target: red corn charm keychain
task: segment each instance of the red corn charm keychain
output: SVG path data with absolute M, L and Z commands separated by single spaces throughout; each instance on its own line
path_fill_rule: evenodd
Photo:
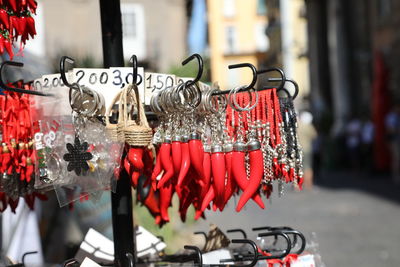
M 251 197 L 258 192 L 263 175 L 263 155 L 261 149 L 261 143 L 257 140 L 252 140 L 248 142 L 247 148 L 249 152 L 250 166 L 250 176 L 249 180 L 248 185 L 245 189 L 240 198 L 236 210 L 239 212 L 244 206 Z
M 241 189 L 243 191 L 245 191 L 249 183 L 249 180 L 247 180 L 247 176 L 245 168 L 245 152 L 247 149 L 245 144 L 241 142 L 236 142 L 234 145 L 232 155 L 232 163 L 233 161 L 232 169 L 232 173 L 235 180 L 238 185 Z M 257 204 L 258 205 L 263 209 L 265 208 L 264 204 L 260 196 L 256 191 L 251 197 Z
M 171 152 L 171 141 L 169 138 L 165 138 L 164 143 L 162 143 L 160 150 L 160 156 L 162 168 L 164 169 L 164 173 L 159 182 L 158 183 L 157 188 L 159 189 L 168 181 L 173 177 L 174 173 L 174 169 L 172 161 Z
M 225 193 L 225 179 L 226 175 L 225 156 L 223 151 L 223 147 L 220 145 L 216 144 L 211 147 L 211 161 L 212 173 L 214 181 L 213 183 L 214 187 L 215 197 L 215 202 L 217 206 L 222 208 L 223 203 L 224 205 Z
M 181 151 L 181 167 L 179 171 L 178 182 L 178 183 L 179 188 L 182 184 L 189 170 L 191 163 L 190 156 L 189 145 L 187 136 L 182 136 Z
M 171 148 L 172 146 L 172 158 L 175 176 L 177 179 L 178 177 L 180 172 L 182 160 L 182 155 L 181 138 L 179 135 L 175 135 L 173 138 Z
M 191 164 L 199 175 L 201 180 L 204 179 L 203 166 L 203 162 L 204 152 L 203 145 L 200 139 L 200 135 L 197 133 L 191 133 L 189 143 L 189 147 Z

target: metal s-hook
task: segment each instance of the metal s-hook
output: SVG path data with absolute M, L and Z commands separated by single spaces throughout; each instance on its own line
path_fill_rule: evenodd
M 227 233 L 234 233 L 238 232 L 242 234 L 244 239 L 247 239 L 247 235 L 245 231 L 243 229 L 237 228 L 238 229 L 233 229 L 227 230 Z
M 202 267 L 203 265 L 202 255 L 201 251 L 198 247 L 194 246 L 185 245 L 184 248 L 184 249 L 189 250 L 195 251 L 196 253 L 199 266 Z
M 67 62 L 72 65 L 75 63 L 75 60 L 67 56 L 62 56 L 60 60 L 60 70 L 61 78 L 63 82 L 65 85 L 66 86 L 70 88 L 76 88 L 76 85 L 74 84 L 70 84 L 67 79 L 66 77 L 65 62 Z
M 138 66 L 137 57 L 136 55 L 132 55 L 131 59 L 130 57 L 130 62 L 132 63 L 133 69 L 133 84 L 137 84 L 137 80 Z
M 231 240 L 231 243 L 238 244 L 246 244 L 250 245 L 253 251 L 253 254 L 251 255 L 247 255 L 250 257 L 246 257 L 241 259 L 226 259 L 220 260 L 220 263 L 232 262 L 236 262 L 241 261 L 241 262 L 246 261 L 252 261 L 248 264 L 232 265 L 229 266 L 252 267 L 256 265 L 259 259 L 258 250 L 257 246 L 254 242 L 254 241 L 246 239 L 235 239 Z
M 281 82 L 277 88 L 277 90 L 281 90 L 284 87 L 286 78 L 285 75 L 285 74 L 282 69 L 273 67 L 268 69 L 262 70 L 257 71 L 258 76 L 260 74 L 261 74 L 275 71 L 279 73 L 280 77 L 281 78 L 277 78 L 275 81 L 281 81 Z M 265 87 L 260 90 L 262 90 L 276 88 L 274 87 Z M 269 78 L 268 81 L 272 81 L 274 80 L 269 80 L 274 78 Z
M 192 55 L 184 60 L 182 63 L 183 67 L 185 65 L 191 61 L 196 58 L 198 63 L 198 69 L 197 76 L 191 81 L 186 85 L 189 86 L 190 86 L 198 82 L 202 76 L 204 67 L 203 59 L 202 58 L 199 54 L 196 53 Z
M 282 236 L 286 241 L 286 248 L 281 254 L 273 256 L 267 256 L 259 255 L 258 259 L 261 260 L 275 259 L 282 258 L 286 257 L 290 252 L 292 247 L 290 238 L 288 236 L 285 232 L 281 231 L 271 231 L 273 232 L 262 233 L 257 236 L 261 237 L 274 236 L 274 237 L 278 236 Z
M 295 92 L 293 96 L 292 96 L 289 94 L 292 98 L 294 100 L 297 96 L 299 92 L 299 87 L 297 82 L 291 79 L 285 79 L 285 83 L 286 82 L 292 83 L 295 88 Z M 269 78 L 268 81 L 280 81 L 283 79 L 279 78 Z M 284 86 L 282 89 L 285 89 Z M 281 89 L 278 89 L 278 91 L 281 90 Z M 286 91 L 288 92 L 287 88 Z
M 23 68 L 24 64 L 20 62 L 6 61 L 4 61 L 0 66 L 0 85 L 1 89 L 8 91 L 26 94 L 36 95 L 43 96 L 51 96 L 51 94 L 48 94 L 37 91 L 25 90 L 27 89 L 10 87 L 3 81 L 3 75 L 2 75 L 4 67 L 8 65 L 11 66 Z
M 237 92 L 245 91 L 249 89 L 253 88 L 257 81 L 257 71 L 254 65 L 253 65 L 249 63 L 239 63 L 241 64 L 237 64 L 229 65 L 228 68 L 231 69 L 242 68 L 247 67 L 251 69 L 253 77 L 251 82 L 249 85 L 245 86 L 244 86 Z M 229 94 L 230 92 L 230 90 L 225 90 L 221 91 L 217 91 L 212 94 L 212 95 L 216 95 Z

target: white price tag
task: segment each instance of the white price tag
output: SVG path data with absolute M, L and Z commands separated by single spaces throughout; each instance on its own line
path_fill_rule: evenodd
M 125 87 L 127 84 L 132 83 L 133 79 L 133 71 L 132 67 L 120 67 L 118 68 L 110 68 L 111 76 L 111 80 L 113 88 L 117 88 L 121 89 Z M 143 67 L 139 67 L 138 69 L 137 78 L 137 84 L 139 91 L 140 97 L 143 104 L 145 98 L 144 85 L 144 71 Z M 114 98 L 112 97 L 110 101 Z M 118 91 L 114 92 L 115 93 Z
M 153 94 L 153 93 L 159 90 L 163 90 L 168 87 L 175 86 L 176 82 L 176 77 L 175 75 L 171 75 L 158 73 L 152 73 L 146 72 L 145 75 L 145 104 L 149 106 L 151 98 Z
M 193 80 L 193 78 L 183 77 L 176 77 L 176 84 L 180 84 L 188 81 Z M 211 86 L 205 83 L 200 81 L 199 83 L 198 81 L 199 86 L 201 91 L 210 90 Z
M 310 254 L 306 254 L 308 255 L 303 255 L 298 257 L 297 260 L 292 263 L 291 264 L 292 267 L 315 267 L 314 255 Z
M 71 84 L 75 83 L 86 86 L 91 89 L 96 91 L 103 95 L 105 102 L 106 108 L 110 105 L 112 100 L 118 91 L 112 89 L 112 75 L 109 69 L 84 68 L 74 68 L 72 71 L 72 78 L 73 79 L 69 80 Z
M 88 258 L 85 258 L 81 265 L 79 266 L 82 267 L 101 267 L 101 266 L 92 260 Z
M 47 91 L 51 90 L 55 88 L 65 87 L 60 74 L 51 74 L 47 75 L 43 75 L 42 78 L 36 79 L 33 84 L 35 90 L 40 91 Z M 67 79 L 69 75 L 67 73 Z

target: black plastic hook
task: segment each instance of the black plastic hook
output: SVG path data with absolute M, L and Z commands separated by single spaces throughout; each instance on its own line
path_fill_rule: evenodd
M 286 257 L 290 252 L 292 247 L 290 239 L 286 233 L 282 231 L 271 231 L 273 232 L 261 233 L 257 236 L 261 237 L 265 237 L 272 236 L 276 237 L 277 236 L 281 236 L 286 240 L 287 244 L 286 248 L 281 254 L 273 256 L 269 256 L 259 255 L 258 259 L 261 260 L 275 259 L 282 258 Z
M 293 100 L 296 98 L 299 92 L 299 87 L 297 82 L 291 79 L 285 79 L 285 82 L 288 82 L 293 84 L 295 88 L 295 92 L 293 96 L 290 95 L 290 92 L 289 95 L 290 96 L 291 96 Z M 268 81 L 280 81 L 283 79 L 279 78 L 269 78 Z M 288 90 L 286 89 L 287 94 L 288 92 Z M 284 88 L 280 89 L 282 90 L 286 88 Z M 280 90 L 279 88 L 278 91 Z
M 186 245 L 185 244 L 184 249 L 189 250 L 195 251 L 197 255 L 197 260 L 200 267 L 203 266 L 202 255 L 201 250 L 199 248 L 195 246 Z
M 193 85 L 199 81 L 202 76 L 204 67 L 203 59 L 202 58 L 199 54 L 196 53 L 192 55 L 184 60 L 182 63 L 183 66 L 190 62 L 191 61 L 196 58 L 198 63 L 198 72 L 196 77 L 187 84 L 187 86 L 189 86 Z
M 70 84 L 67 79 L 66 77 L 65 62 L 67 62 L 72 65 L 74 65 L 75 61 L 75 60 L 67 56 L 62 56 L 60 60 L 60 70 L 61 78 L 64 84 L 65 85 L 70 88 L 75 88 L 77 87 L 73 84 Z
M 74 258 L 66 260 L 63 264 L 63 267 L 74 266 L 79 266 L 79 262 L 75 259 Z
M 134 258 L 132 254 L 128 252 L 128 253 L 125 254 L 129 261 L 129 267 L 134 267 Z
M 237 91 L 239 92 L 251 89 L 252 88 L 253 88 L 257 81 L 257 70 L 254 65 L 253 65 L 249 63 L 239 63 L 241 64 L 237 64 L 229 65 L 228 68 L 231 69 L 242 68 L 247 67 L 251 69 L 253 78 L 250 84 L 244 87 Z M 225 90 L 221 91 L 218 91 L 213 93 L 213 95 L 217 95 L 228 94 L 230 93 L 230 90 Z
M 7 86 L 5 82 L 3 81 L 3 77 L 2 75 L 4 67 L 8 65 L 9 66 L 20 67 L 21 69 L 24 65 L 23 63 L 19 62 L 8 61 L 4 61 L 0 66 L 0 85 L 1 89 L 8 91 L 26 94 L 44 96 L 50 96 L 50 94 L 43 93 L 38 91 L 34 91 L 28 90 L 21 88 L 16 88 Z
M 247 235 L 245 231 L 244 230 L 239 228 L 234 228 L 236 229 L 231 229 L 227 230 L 227 233 L 233 233 L 240 232 L 242 234 L 244 239 L 247 239 Z
M 271 68 L 263 70 L 258 70 L 257 73 L 259 75 L 264 73 L 273 72 L 275 71 L 279 73 L 280 76 L 281 77 L 274 81 L 281 81 L 281 82 L 277 88 L 277 90 L 281 90 L 284 86 L 286 78 L 285 75 L 284 71 L 282 69 L 273 67 L 274 68 Z M 264 87 L 259 90 L 263 90 L 275 88 L 276 87 Z M 268 80 L 268 81 L 272 81 L 270 77 Z
M 130 57 L 130 62 L 132 63 L 133 69 L 133 84 L 137 84 L 137 80 L 138 66 L 137 57 L 136 55 L 132 55 L 131 59 Z
M 208 240 L 208 236 L 207 236 L 206 232 L 202 231 L 197 231 L 193 233 L 196 235 L 201 235 L 203 236 L 205 240 L 205 244 L 203 248 L 203 251 L 206 245 Z
M 231 243 L 242 244 L 249 244 L 251 247 L 253 251 L 252 257 L 246 257 L 248 256 L 247 254 L 245 258 L 239 259 L 224 259 L 220 260 L 221 263 L 228 262 L 248 261 L 252 260 L 251 261 L 249 264 L 233 265 L 233 266 L 252 267 L 256 265 L 259 259 L 257 245 L 252 240 L 244 239 L 235 239 L 231 240 Z

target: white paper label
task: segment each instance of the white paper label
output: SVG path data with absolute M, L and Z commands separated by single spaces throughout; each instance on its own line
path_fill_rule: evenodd
M 292 263 L 291 264 L 292 267 L 315 267 L 314 255 L 310 254 L 306 254 L 308 255 L 303 255 L 298 257 L 296 261 Z
M 79 266 L 82 267 L 101 267 L 101 266 L 92 260 L 88 258 L 85 258 L 81 265 Z
M 145 75 L 145 104 L 149 106 L 151 98 L 154 93 L 160 90 L 164 90 L 166 88 L 171 87 L 176 85 L 176 76 L 172 75 L 157 73 L 146 72 Z

